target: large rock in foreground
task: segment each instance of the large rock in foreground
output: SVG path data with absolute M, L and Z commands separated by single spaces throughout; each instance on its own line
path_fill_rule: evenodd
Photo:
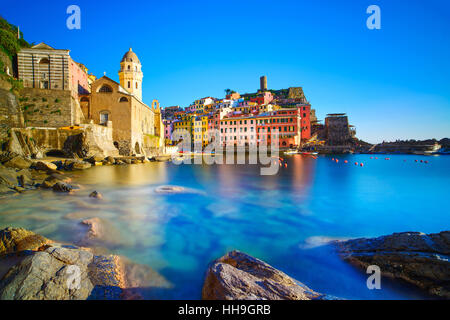
M 450 231 L 445 231 L 437 234 L 427 234 L 416 232 L 395 233 L 391 235 L 370 239 L 363 238 L 350 240 L 336 243 L 343 259 L 357 266 L 365 269 L 370 265 L 376 265 L 381 268 L 382 275 L 392 278 L 400 279 L 426 290 L 430 293 L 445 298 L 450 299 Z
M 0 300 L 74 300 L 97 299 L 132 299 L 153 298 L 153 289 L 167 289 L 172 286 L 166 279 L 148 266 L 135 263 L 121 256 L 113 255 L 94 255 L 89 249 L 68 245 L 49 243 L 49 240 L 24 229 L 8 228 L 0 232 L 0 294 Z
M 262 261 L 238 251 L 233 251 L 213 262 L 208 269 L 202 292 L 202 298 L 206 300 L 302 300 L 323 299 L 327 297 L 312 290 L 300 282 L 292 278 Z

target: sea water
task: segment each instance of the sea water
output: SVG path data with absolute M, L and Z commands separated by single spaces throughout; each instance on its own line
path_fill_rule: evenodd
M 107 238 L 102 244 L 106 252 L 122 255 L 137 263 L 147 265 L 158 272 L 171 284 L 170 288 L 147 288 L 145 298 L 158 299 L 200 299 L 202 285 L 208 264 L 231 250 L 240 250 L 261 259 L 300 281 L 316 291 L 347 299 L 406 299 L 429 298 L 425 294 L 410 286 L 382 278 L 382 290 L 369 290 L 366 285 L 368 275 L 341 260 L 333 246 L 325 244 L 331 240 L 340 240 L 358 237 L 375 237 L 396 232 L 415 231 L 434 233 L 450 229 L 450 211 L 448 205 L 450 174 L 450 156 L 435 156 L 392 155 L 389 161 L 382 155 L 318 156 L 316 160 L 312 156 L 294 155 L 284 157 L 287 164 L 275 176 L 261 176 L 259 165 L 178 165 L 158 162 L 125 166 L 107 166 L 69 173 L 73 180 L 82 186 L 82 190 L 70 195 L 60 194 L 47 190 L 37 190 L 0 200 L 0 229 L 9 226 L 26 228 L 57 241 L 73 243 L 78 241 L 87 228 L 80 223 L 85 218 L 100 217 L 105 224 Z M 179 194 L 163 194 L 155 192 L 156 188 L 163 185 L 183 186 L 187 192 Z M 87 196 L 95 190 L 103 194 L 103 200 L 92 199 Z M 338 164 L 331 158 L 339 158 Z M 363 168 L 354 162 L 363 163 Z

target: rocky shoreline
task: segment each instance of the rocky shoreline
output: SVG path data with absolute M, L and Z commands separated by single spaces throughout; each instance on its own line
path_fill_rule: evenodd
M 83 246 L 93 244 L 89 240 L 79 246 L 57 243 L 42 236 L 21 228 L 7 228 L 0 231 L 0 300 L 117 300 L 152 298 L 152 290 L 172 289 L 171 283 L 158 273 L 147 266 L 134 263 L 123 256 L 101 253 L 95 248 Z M 370 265 L 378 265 L 383 276 L 412 284 L 438 298 L 450 299 L 450 263 L 448 259 L 450 251 L 450 231 L 445 231 L 438 234 L 426 234 L 415 232 L 396 233 L 392 235 L 369 239 L 362 238 L 343 241 L 332 241 L 327 244 L 332 245 L 343 260 L 364 270 Z M 202 299 L 207 300 L 333 300 L 340 299 L 334 296 L 317 292 L 304 284 L 258 259 L 238 251 L 232 251 L 211 263 L 206 271 L 202 292 Z M 87 227 L 86 236 L 88 240 L 101 236 L 101 223 L 97 221 L 82 221 Z
M 0 300 L 117 300 L 142 299 L 144 289 L 147 296 L 151 290 L 171 287 L 170 283 L 162 276 L 147 266 L 134 263 L 122 256 L 117 255 L 97 254 L 93 249 L 66 244 L 56 243 L 32 232 L 21 228 L 7 228 L 0 231 Z
M 450 299 L 450 231 L 444 231 L 436 234 L 426 234 L 418 232 L 411 232 L 395 233 L 391 235 L 371 239 L 363 238 L 335 242 L 337 249 L 343 260 L 348 262 L 357 267 L 364 270 L 371 265 L 377 265 L 380 269 L 383 276 L 409 283 L 435 296 L 446 299 Z
M 12 152 L 0 152 L 0 196 L 8 195 L 12 195 L 30 190 L 34 190 L 39 188 L 46 189 L 52 189 L 57 192 L 70 192 L 79 188 L 76 184 L 72 184 L 71 179 L 64 173 L 80 170 L 85 170 L 94 166 L 115 165 L 128 165 L 142 163 L 148 163 L 154 161 L 167 161 L 170 159 L 166 156 L 148 158 L 144 156 L 134 156 L 112 157 L 93 156 L 88 158 L 79 159 L 34 160 Z M 97 198 L 102 196 L 98 194 L 92 196 Z

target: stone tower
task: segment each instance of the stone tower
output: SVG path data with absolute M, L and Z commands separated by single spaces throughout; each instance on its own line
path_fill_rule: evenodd
M 263 91 L 267 91 L 267 78 L 266 76 L 262 76 L 261 78 L 260 76 L 260 90 Z
M 120 85 L 137 98 L 142 101 L 142 84 L 143 74 L 141 68 L 141 64 L 136 54 L 130 48 L 128 52 L 125 53 L 120 63 L 121 67 L 119 73 Z

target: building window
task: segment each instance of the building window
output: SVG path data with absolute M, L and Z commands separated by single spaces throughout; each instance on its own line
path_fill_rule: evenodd
M 103 85 L 99 90 L 98 92 L 103 93 L 111 93 L 113 92 L 112 88 L 108 85 Z
M 121 97 L 119 101 L 120 102 L 128 102 L 128 99 L 125 97 Z
M 106 125 L 109 120 L 109 113 L 107 112 L 101 112 L 100 115 L 100 124 L 105 125 Z
M 128 81 L 128 88 L 131 88 L 131 83 L 132 82 Z
M 136 89 L 138 89 L 138 83 L 136 81 Z

